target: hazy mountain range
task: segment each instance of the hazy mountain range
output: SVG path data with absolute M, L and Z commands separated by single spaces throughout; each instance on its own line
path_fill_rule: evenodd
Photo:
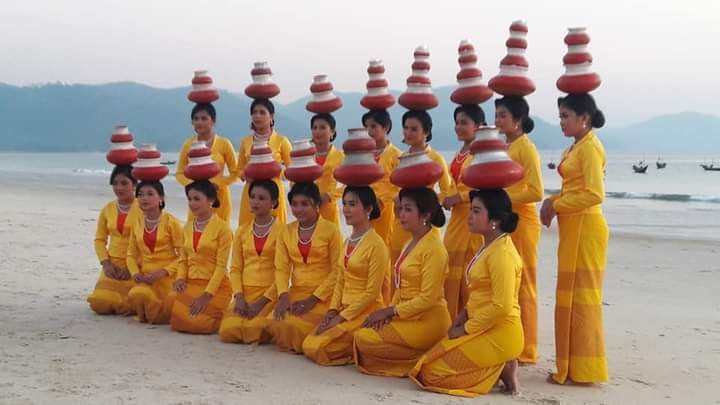
M 191 133 L 189 113 L 193 105 L 186 98 L 188 88 L 161 89 L 130 82 L 120 82 L 101 85 L 76 85 L 50 84 L 38 86 L 20 87 L 0 83 L 0 150 L 13 151 L 102 151 L 107 149 L 111 127 L 118 122 L 128 124 L 136 139 L 136 143 L 157 142 L 161 150 L 176 151 Z M 658 153 L 697 153 L 720 154 L 720 117 L 691 111 L 660 116 L 628 126 L 602 129 L 598 132 L 607 149 L 653 154 Z M 223 91 L 220 99 L 215 105 L 218 111 L 217 131 L 236 142 L 249 132 L 249 100 L 246 96 Z M 457 143 L 453 129 L 452 112 L 455 107 L 448 99 L 453 86 L 438 87 L 434 90 L 442 104 L 431 112 L 434 122 L 432 146 L 440 150 L 456 150 Z M 309 120 L 311 114 L 305 110 L 306 97 L 286 105 L 276 104 L 276 125 L 278 130 L 292 139 L 310 137 Z M 359 105 L 361 93 L 339 93 L 345 106 L 335 114 L 338 124 L 339 141 L 343 140 L 347 128 L 361 126 L 360 117 L 366 110 Z M 569 140 L 563 137 L 558 126 L 533 116 L 535 128 L 531 135 L 539 149 L 560 150 L 569 145 Z M 401 140 L 400 117 L 405 110 L 396 104 L 391 110 L 394 126 L 391 135 L 394 142 L 399 145 Z M 485 103 L 483 107 L 490 123 L 494 113 L 493 103 Z

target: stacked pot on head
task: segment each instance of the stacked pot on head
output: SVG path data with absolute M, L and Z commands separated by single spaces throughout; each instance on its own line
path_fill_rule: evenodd
M 158 182 L 168 175 L 169 171 L 168 167 L 161 163 L 161 154 L 155 144 L 143 144 L 140 149 L 137 162 L 132 171 L 132 175 L 137 179 L 144 182 Z
M 131 165 L 137 161 L 138 156 L 138 152 L 133 143 L 134 137 L 126 125 L 115 125 L 110 140 L 111 145 L 106 155 L 107 162 L 117 166 L 127 165 Z

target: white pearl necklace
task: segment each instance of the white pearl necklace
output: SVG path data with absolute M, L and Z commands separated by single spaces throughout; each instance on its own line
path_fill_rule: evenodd
M 270 221 L 266 224 L 262 224 L 262 225 L 256 223 L 258 222 L 254 221 L 253 220 L 254 225 L 252 231 L 253 235 L 257 238 L 259 239 L 263 239 L 268 236 L 272 229 L 271 225 L 275 222 L 275 217 L 272 217 Z M 255 227 L 262 228 L 260 229 L 268 227 L 267 228 L 267 229 L 263 234 L 259 234 L 255 231 Z
M 501 233 L 498 237 L 494 239 L 488 244 L 483 245 L 473 257 L 470 261 L 466 267 L 465 272 L 465 277 L 466 285 L 470 287 L 470 272 L 472 268 L 475 263 L 482 255 L 484 251 L 496 241 L 508 235 L 508 233 Z
M 347 262 L 355 252 L 357 249 L 357 247 L 365 236 L 367 235 L 371 228 L 367 229 L 364 233 L 357 237 L 356 238 L 348 237 L 346 241 L 345 258 L 345 262 Z M 347 249 L 348 251 L 347 246 L 349 246 L 351 245 L 353 246 L 353 250 L 348 254 Z
M 128 213 L 129 210 L 133 203 L 125 205 L 121 204 L 118 201 L 117 205 L 118 209 L 119 212 L 124 213 Z
M 205 226 L 209 223 L 212 218 L 213 217 L 211 217 L 206 220 L 202 221 L 198 221 L 196 217 L 193 222 L 193 227 L 195 231 L 203 231 Z

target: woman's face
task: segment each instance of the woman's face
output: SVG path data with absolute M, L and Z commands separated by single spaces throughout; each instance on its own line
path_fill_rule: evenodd
M 191 189 L 187 194 L 189 208 L 192 214 L 196 217 L 206 217 L 212 210 L 212 205 L 214 201 L 210 199 L 203 193 L 195 189 Z
M 269 129 L 272 125 L 273 116 L 265 106 L 261 105 L 257 105 L 252 109 L 251 117 L 252 123 L 256 130 L 260 130 Z
M 512 115 L 508 109 L 505 106 L 501 105 L 496 108 L 495 115 L 495 121 L 494 123 L 500 133 L 507 134 L 512 134 L 516 132 L 519 128 L 519 123 L 515 121 Z
M 269 191 L 263 187 L 257 186 L 253 187 L 249 195 L 249 203 L 251 212 L 256 216 L 263 216 L 269 214 L 272 210 L 277 201 L 273 200 Z
M 492 224 L 488 217 L 488 212 L 484 204 L 480 198 L 474 198 L 471 202 L 471 210 L 468 219 L 468 226 L 471 233 L 480 234 L 487 234 L 492 228 Z
M 403 126 L 403 136 L 404 142 L 408 145 L 412 147 L 419 147 L 424 146 L 426 142 L 427 134 L 424 130 L 419 120 L 415 118 L 407 118 Z
M 138 190 L 137 195 L 138 202 L 140 207 L 144 213 L 155 212 L 160 206 L 164 199 L 157 191 L 154 187 L 150 186 L 144 186 Z
M 370 219 L 369 218 L 370 208 L 365 208 L 356 193 L 352 192 L 347 192 L 342 200 L 343 204 L 342 210 L 347 226 L 354 226 L 363 224 Z
M 290 202 L 293 215 L 300 223 L 307 223 L 316 221 L 319 213 L 318 208 L 313 200 L 307 196 L 295 194 Z
M 479 126 L 464 112 L 459 112 L 455 118 L 455 131 L 459 141 L 463 142 L 467 142 L 471 141 L 475 139 L 475 134 Z
M 331 139 L 335 132 L 327 121 L 323 119 L 315 119 L 312 126 L 312 139 L 315 144 L 320 145 L 326 145 L 331 142 Z
M 579 115 L 572 110 L 560 105 L 559 109 L 560 127 L 566 137 L 575 137 L 583 135 L 589 130 L 587 114 Z
M 385 142 L 387 135 L 387 129 L 385 128 L 372 118 L 365 119 L 365 127 L 368 132 L 369 136 L 374 139 L 376 143 L 381 145 Z
M 429 221 L 429 214 L 420 215 L 416 202 L 412 199 L 408 198 L 400 198 L 400 205 L 398 211 L 398 219 L 403 229 L 411 233 L 425 227 L 426 221 Z
M 214 126 L 214 122 L 211 116 L 205 111 L 198 111 L 193 115 L 192 120 L 192 125 L 196 133 L 200 134 L 204 134 L 208 133 L 212 131 Z
M 118 200 L 123 201 L 129 201 L 134 198 L 135 184 L 126 176 L 122 174 L 117 174 L 114 178 L 112 182 L 112 189 Z

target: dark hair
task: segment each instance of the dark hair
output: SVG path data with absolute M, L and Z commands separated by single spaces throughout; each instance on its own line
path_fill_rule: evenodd
M 118 175 L 122 175 L 128 178 L 133 184 L 137 184 L 137 179 L 133 178 L 132 171 L 133 167 L 130 165 L 119 165 L 114 167 L 111 173 L 110 178 L 109 184 L 112 185 L 115 179 Z
M 218 196 L 217 187 L 212 183 L 208 180 L 197 180 L 192 182 L 185 186 L 185 193 L 188 197 L 189 191 L 194 190 L 199 192 L 205 195 L 209 199 L 214 200 L 212 207 L 215 208 L 220 208 L 220 202 Z
M 594 99 L 590 94 L 584 93 L 582 94 L 568 94 L 567 96 L 558 98 L 558 107 L 564 107 L 573 111 L 579 115 L 588 114 L 591 120 L 591 126 L 594 128 L 600 128 L 604 126 L 605 120 L 604 114 L 598 108 Z
M 524 97 L 514 96 L 506 96 L 494 101 L 496 109 L 501 106 L 505 107 L 510 113 L 514 121 L 519 121 L 524 133 L 530 133 L 534 128 L 534 121 L 529 116 L 529 106 Z
M 380 217 L 380 208 L 378 203 L 377 198 L 372 188 L 368 186 L 347 186 L 343 192 L 343 198 L 349 193 L 353 193 L 357 196 L 361 203 L 364 209 L 365 208 L 371 207 L 371 211 L 369 215 L 369 219 L 372 220 L 376 219 Z
M 430 142 L 432 139 L 432 127 L 433 125 L 431 117 L 427 111 L 421 110 L 409 110 L 403 114 L 402 119 L 402 125 L 404 126 L 407 120 L 412 118 L 417 119 L 420 123 L 423 130 L 427 133 L 426 138 L 426 142 Z
M 333 132 L 333 134 L 330 139 L 330 142 L 334 141 L 337 135 L 336 126 L 336 120 L 331 114 L 327 113 L 319 113 L 314 115 L 311 119 L 310 123 L 312 128 L 316 120 L 323 120 L 327 122 Z
M 165 196 L 163 184 L 159 181 L 141 181 L 136 188 L 135 195 L 137 199 L 140 191 L 143 187 L 151 187 L 157 192 L 160 197 L 164 197 L 160 204 L 160 208 L 161 210 L 165 208 L 164 196 Z
M 494 189 L 472 190 L 470 193 L 470 200 L 480 199 L 488 212 L 488 220 L 500 220 L 500 229 L 504 232 L 510 233 L 516 230 L 518 222 L 518 215 L 512 211 L 512 203 L 507 193 L 502 188 Z
M 250 114 L 252 115 L 254 109 L 258 106 L 262 106 L 266 108 L 271 115 L 275 115 L 275 108 L 273 103 L 269 99 L 263 98 L 257 98 L 253 100 L 250 106 Z M 271 121 L 271 128 L 275 126 L 274 118 Z M 255 130 L 253 123 L 251 121 L 251 129 Z
M 400 190 L 399 199 L 407 198 L 413 200 L 416 204 L 420 215 L 430 214 L 430 223 L 437 228 L 441 227 L 446 223 L 446 218 L 442 208 L 439 203 L 437 195 L 434 190 L 427 188 L 405 188 Z
M 297 195 L 301 195 L 306 197 L 312 200 L 318 207 L 321 203 L 321 199 L 320 192 L 316 184 L 312 182 L 302 182 L 300 183 L 295 183 L 288 194 L 288 201 L 292 202 L 293 197 Z
M 388 134 L 392 131 L 392 122 L 391 117 L 387 110 L 383 109 L 375 109 L 367 111 L 362 117 L 362 123 L 364 127 L 368 119 L 372 119 L 386 129 Z
M 216 110 L 214 106 L 210 103 L 197 103 L 193 108 L 191 112 L 191 121 L 195 116 L 196 114 L 203 111 L 207 113 L 211 118 L 214 123 L 216 120 Z
M 279 189 L 276 183 L 272 180 L 255 180 L 249 185 L 248 197 L 255 187 L 258 187 L 264 189 L 269 193 L 271 198 L 274 202 L 273 207 L 274 209 L 278 207 L 279 203 Z
M 483 110 L 479 105 L 475 104 L 464 104 L 457 107 L 454 111 L 453 116 L 456 121 L 459 113 L 463 113 L 469 117 L 477 126 L 486 125 L 486 118 L 485 114 Z

